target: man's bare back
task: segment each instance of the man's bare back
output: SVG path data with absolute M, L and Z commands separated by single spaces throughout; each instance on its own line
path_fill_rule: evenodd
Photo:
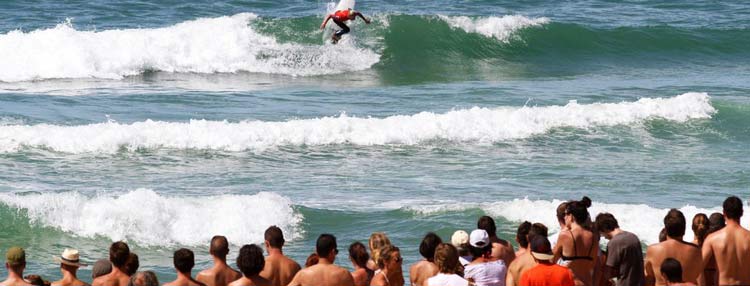
M 20 278 L 16 278 L 18 279 L 8 278 L 7 280 L 0 282 L 0 285 L 7 286 L 31 286 L 33 285 Z
M 263 271 L 261 271 L 260 276 L 265 278 L 271 281 L 272 285 L 278 285 L 285 286 L 291 282 L 295 275 L 301 268 L 298 263 L 280 253 L 276 253 L 266 257 Z
M 76 279 L 72 280 L 60 279 L 62 280 L 55 281 L 50 284 L 52 286 L 88 286 L 89 284 L 80 280 Z
M 179 277 L 176 280 L 168 283 L 163 284 L 163 286 L 205 286 L 205 284 L 201 282 L 197 281 L 193 279 Z
M 712 257 L 716 259 L 719 277 L 719 285 L 750 285 L 750 270 L 747 268 L 750 263 L 750 231 L 743 228 L 734 221 L 727 220 L 727 225 L 722 229 L 709 235 L 705 241 L 702 250 L 702 258 L 707 261 Z
M 241 278 L 230 283 L 229 284 L 228 286 L 272 286 L 277 284 L 274 284 L 269 280 L 265 278 L 259 276 L 255 276 L 251 279 L 246 277 L 241 277 Z
M 506 266 L 510 264 L 515 258 L 515 252 L 512 245 L 508 241 L 504 240 L 498 238 L 498 239 L 492 242 L 492 251 L 491 256 L 496 259 L 502 259 L 506 265 Z
M 649 246 L 646 253 L 646 263 L 645 265 L 647 285 L 666 285 L 666 281 L 661 273 L 660 268 L 665 259 L 669 258 L 673 258 L 679 261 L 682 267 L 683 273 L 683 278 L 685 282 L 697 283 L 697 278 L 702 272 L 702 259 L 700 249 L 696 246 L 690 243 L 669 238 L 669 239 L 663 242 Z
M 425 260 L 421 260 L 410 267 L 409 276 L 410 274 L 410 282 L 412 286 L 419 286 L 426 285 L 427 279 L 437 274 L 439 270 L 435 263 Z
M 353 286 L 353 279 L 350 273 L 344 268 L 331 264 L 319 264 L 300 270 L 295 276 L 291 283 L 287 284 L 290 286 Z
M 101 276 L 93 280 L 92 285 L 95 286 L 127 286 L 129 282 L 130 278 L 128 275 L 114 267 L 112 272 L 106 275 Z
M 207 286 L 227 286 L 232 282 L 238 280 L 243 276 L 237 271 L 236 271 L 225 264 L 221 265 L 215 265 L 212 268 L 204 270 L 198 273 L 196 280 L 203 283 Z
M 528 270 L 534 267 L 537 263 L 528 251 L 526 251 L 521 255 L 516 257 L 513 261 L 508 268 L 508 273 L 506 277 L 506 286 L 518 286 L 520 283 L 520 279 L 523 273 Z

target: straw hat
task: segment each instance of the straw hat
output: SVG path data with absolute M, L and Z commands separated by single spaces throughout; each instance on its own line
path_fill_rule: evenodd
M 55 261 L 64 264 L 72 266 L 80 267 L 84 267 L 88 265 L 79 262 L 79 251 L 75 249 L 70 249 L 66 248 L 63 252 L 60 257 L 54 257 Z

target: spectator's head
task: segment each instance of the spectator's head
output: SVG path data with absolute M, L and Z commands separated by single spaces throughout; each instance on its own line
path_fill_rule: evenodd
M 709 234 L 717 231 L 721 229 L 726 225 L 725 222 L 723 214 L 717 212 L 713 213 L 709 216 L 709 230 L 708 232 Z
M 265 246 L 269 247 L 281 249 L 283 246 L 285 242 L 282 231 L 279 227 L 278 227 L 274 225 L 268 228 L 265 232 L 264 237 L 267 245 Z
M 693 217 L 692 224 L 692 229 L 694 236 L 697 241 L 699 246 L 702 246 L 705 239 L 708 234 L 709 228 L 709 220 L 707 215 L 703 213 L 698 213 Z
M 455 247 L 456 247 L 459 253 L 459 255 L 464 256 L 469 255 L 469 235 L 466 231 L 462 230 L 456 230 L 451 237 L 451 244 Z
M 588 209 L 591 205 L 591 199 L 585 196 L 579 201 L 574 201 L 568 202 L 565 212 L 566 217 L 568 215 L 572 216 L 574 222 L 580 225 L 584 225 L 589 218 L 589 214 Z
M 379 257 L 379 252 L 382 247 L 386 245 L 391 245 L 390 241 L 386 234 L 382 232 L 376 232 L 372 233 L 369 239 L 368 244 L 370 251 L 372 261 L 378 261 Z
M 673 258 L 666 258 L 663 262 L 660 268 L 661 273 L 666 281 L 670 283 L 679 283 L 683 282 L 682 277 L 682 269 L 681 265 L 679 261 Z
M 153 271 L 144 271 L 140 272 L 135 273 L 137 274 L 132 275 L 129 281 L 128 286 L 159 286 L 158 279 L 156 275 Z
M 238 267 L 242 273 L 246 277 L 250 277 L 258 275 L 263 269 L 265 265 L 265 258 L 263 255 L 263 250 L 255 244 L 245 245 L 241 248 L 236 262 Z
M 546 236 L 539 235 L 535 235 L 530 241 L 530 249 L 532 257 L 539 262 L 549 263 L 552 258 L 553 260 L 553 254 L 550 242 Z
M 109 258 L 113 266 L 119 268 L 123 268 L 128 259 L 130 252 L 128 245 L 125 242 L 119 241 L 111 244 L 109 252 Z
M 569 202 L 561 202 L 563 203 L 559 204 L 556 210 L 556 216 L 559 224 L 561 225 L 565 225 L 565 218 L 567 209 Z
M 369 260 L 369 255 L 365 247 L 362 243 L 357 241 L 352 243 L 349 247 L 348 252 L 349 250 L 349 256 L 352 263 L 361 268 L 366 268 L 367 261 Z
M 676 209 L 671 209 L 664 218 L 664 224 L 666 231 L 667 236 L 671 238 L 680 238 L 684 235 L 686 227 L 686 220 L 682 212 Z
M 65 248 L 62 253 L 59 257 L 55 257 L 55 260 L 60 263 L 61 268 L 69 272 L 75 273 L 79 267 L 87 265 L 81 263 L 78 250 Z
M 214 256 L 223 260 L 225 260 L 227 255 L 229 251 L 229 247 L 227 239 L 223 236 L 217 235 L 212 238 L 210 244 L 209 253 Z
M 488 234 L 490 238 L 496 237 L 496 225 L 494 219 L 488 216 L 483 216 L 478 219 L 477 226 L 477 228 L 480 229 L 485 230 Z
M 316 252 L 319 258 L 324 258 L 332 260 L 338 252 L 336 238 L 331 234 L 321 234 L 318 239 L 316 243 Z
M 24 268 L 25 270 L 26 263 L 25 250 L 20 247 L 10 247 L 6 253 L 6 264 L 9 270 L 10 271 L 14 272 L 19 275 L 22 275 Z
M 616 218 L 612 214 L 608 213 L 601 213 L 597 215 L 594 223 L 595 229 L 603 235 L 608 239 L 612 239 L 611 232 L 620 227 Z
M 528 235 L 527 235 L 529 243 L 531 243 L 530 242 L 534 236 L 539 235 L 546 237 L 548 237 L 548 229 L 544 224 L 540 223 L 533 223 L 530 228 Z
M 421 243 L 420 242 L 419 252 L 423 257 L 429 261 L 431 261 L 434 259 L 435 251 L 436 247 L 442 242 L 441 238 L 433 232 L 428 232 L 424 237 Z
M 516 240 L 521 248 L 527 248 L 528 246 L 528 234 L 532 224 L 527 221 L 522 222 L 517 229 Z
M 393 245 L 387 245 L 383 247 L 379 250 L 380 255 L 379 259 L 377 263 L 380 269 L 400 269 L 403 261 L 402 257 L 400 255 L 400 249 Z
M 732 220 L 739 221 L 743 214 L 743 207 L 742 202 L 739 198 L 735 196 L 731 196 L 726 199 L 723 204 L 723 209 L 724 215 L 727 220 Z
M 317 264 L 319 260 L 317 253 L 311 253 L 307 258 L 305 262 L 305 267 L 309 267 Z
M 40 275 L 32 274 L 24 277 L 25 280 L 29 282 L 29 284 L 39 286 L 43 286 L 45 285 L 45 281 L 44 280 Z M 49 285 L 49 282 L 46 282 L 47 285 Z
M 480 229 L 475 229 L 470 235 L 469 244 L 469 248 L 474 260 L 486 255 L 490 253 L 492 248 L 489 235 L 486 230 Z
M 452 274 L 456 274 L 459 264 L 458 253 L 456 248 L 451 244 L 446 243 L 442 243 L 437 246 L 435 251 L 434 262 L 437 266 L 440 273 Z
M 112 265 L 110 261 L 105 259 L 101 259 L 97 261 L 93 264 L 92 271 L 92 279 L 96 279 L 98 277 L 109 274 L 112 270 Z
M 190 275 L 191 271 L 195 264 L 194 254 L 190 249 L 182 248 L 174 252 L 173 260 L 174 266 L 179 272 L 185 274 Z
M 663 242 L 667 240 L 667 233 L 666 228 L 662 228 L 659 234 L 659 238 L 658 236 L 659 242 Z
M 124 272 L 129 276 L 131 276 L 136 273 L 139 267 L 139 258 L 137 254 L 131 252 L 129 255 L 124 267 Z

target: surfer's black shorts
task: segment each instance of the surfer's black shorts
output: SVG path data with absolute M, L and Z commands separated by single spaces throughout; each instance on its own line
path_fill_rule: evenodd
M 333 19 L 333 22 L 343 29 L 338 31 L 334 34 L 338 37 L 342 37 L 341 36 L 350 32 L 350 28 L 342 21 L 336 20 L 338 19 Z

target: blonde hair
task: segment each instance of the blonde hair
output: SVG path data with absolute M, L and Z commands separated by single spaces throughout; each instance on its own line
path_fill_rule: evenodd
M 381 248 L 391 245 L 390 241 L 386 234 L 382 232 L 376 232 L 372 233 L 369 239 L 368 244 L 371 253 L 371 257 L 374 262 L 379 266 L 379 260 L 381 252 Z

